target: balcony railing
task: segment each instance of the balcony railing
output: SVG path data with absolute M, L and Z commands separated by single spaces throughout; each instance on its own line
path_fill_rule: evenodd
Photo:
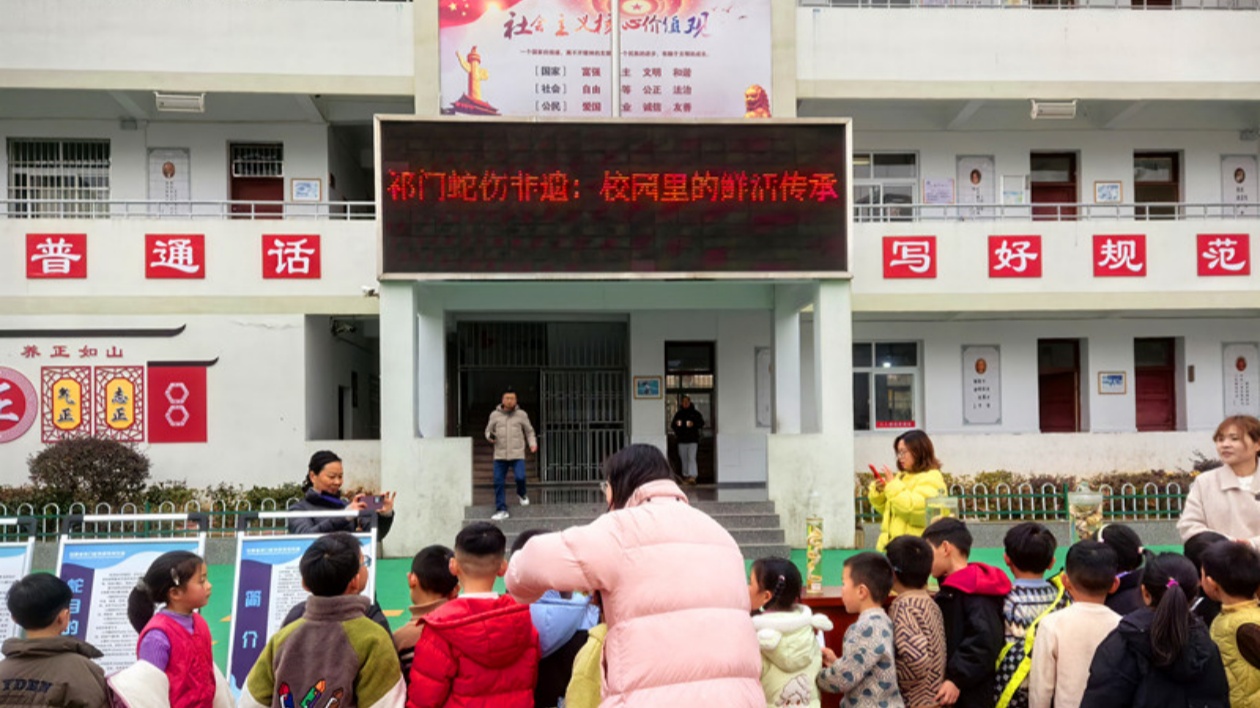
M 71 219 L 94 218 L 135 219 L 258 219 L 371 220 L 375 218 L 375 203 L 366 201 L 322 202 L 244 201 L 192 201 L 118 200 L 96 201 L 72 200 L 10 200 L 0 200 L 0 218 L 20 219 Z
M 1241 205 L 1234 203 L 1153 203 L 1131 204 L 1065 203 L 1061 204 L 1040 203 L 1036 204 L 1004 204 L 986 205 L 894 204 L 872 205 L 858 204 L 854 206 L 854 219 L 858 222 L 980 221 L 1011 220 L 1035 221 L 1122 220 L 1235 220 L 1260 218 L 1260 205 Z
M 923 8 L 1016 9 L 1104 9 L 1161 11 L 1174 10 L 1260 10 L 1260 0 L 1156 0 L 1150 3 L 1139 0 L 824 0 L 797 0 L 800 7 L 887 8 Z

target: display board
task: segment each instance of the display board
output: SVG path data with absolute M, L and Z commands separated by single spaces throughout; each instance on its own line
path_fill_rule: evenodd
M 284 618 L 294 606 L 305 601 L 311 595 L 303 588 L 299 565 L 302 555 L 321 534 L 279 536 L 238 536 L 231 630 L 228 658 L 228 680 L 234 695 L 239 694 L 249 673 L 270 637 L 282 628 Z M 376 533 L 353 533 L 360 542 L 368 572 L 367 588 L 362 592 L 366 597 L 373 598 L 376 551 Z
M 18 543 L 0 543 L 0 587 L 9 588 L 18 580 L 30 573 L 33 551 L 34 539 Z M 6 612 L 0 612 L 0 640 L 19 636 L 21 629 L 13 620 L 10 614 Z
M 57 575 L 67 582 L 73 594 L 70 610 L 70 623 L 66 634 L 93 645 L 103 653 L 103 657 L 97 660 L 107 674 L 127 667 L 135 662 L 138 634 L 127 620 L 128 599 L 132 590 L 143 577 L 151 564 L 162 554 L 173 551 L 188 551 L 204 557 L 204 537 L 177 539 L 95 539 L 73 540 L 63 536 L 59 542 Z
M 849 122 L 840 120 L 775 120 L 704 123 L 690 122 L 537 121 L 388 118 L 378 118 L 382 277 L 400 279 L 638 278 L 844 276 L 848 271 L 849 176 Z

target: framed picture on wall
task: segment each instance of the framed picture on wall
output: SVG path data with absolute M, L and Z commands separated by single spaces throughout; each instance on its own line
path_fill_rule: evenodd
M 322 180 L 319 178 L 295 178 L 291 180 L 291 200 L 295 202 L 317 202 L 322 200 Z
M 1094 198 L 1095 203 L 1104 204 L 1117 204 L 1122 203 L 1123 197 L 1122 182 L 1118 181 L 1095 181 L 1094 186 L 1095 193 Z
M 662 377 L 658 376 L 636 376 L 633 378 L 634 394 L 634 399 L 658 399 L 662 398 Z
M 1127 393 L 1127 376 L 1126 372 L 1120 371 L 1107 372 L 1098 372 L 1098 393 L 1101 395 L 1122 395 Z

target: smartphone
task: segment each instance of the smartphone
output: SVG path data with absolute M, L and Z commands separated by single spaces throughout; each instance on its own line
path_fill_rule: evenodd
M 868 464 L 868 466 L 871 471 L 877 479 L 884 483 L 888 482 L 887 481 L 878 468 L 873 464 Z
M 379 495 L 365 495 L 362 499 L 365 505 L 366 510 L 377 511 L 384 507 L 385 496 L 377 494 Z

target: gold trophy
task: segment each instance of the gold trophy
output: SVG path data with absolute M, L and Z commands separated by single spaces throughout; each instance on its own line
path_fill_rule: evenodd
M 807 571 L 806 576 L 806 594 L 813 595 L 821 595 L 823 591 L 823 582 L 821 565 L 823 541 L 823 519 L 815 514 L 806 518 L 807 529 L 806 546 Z

